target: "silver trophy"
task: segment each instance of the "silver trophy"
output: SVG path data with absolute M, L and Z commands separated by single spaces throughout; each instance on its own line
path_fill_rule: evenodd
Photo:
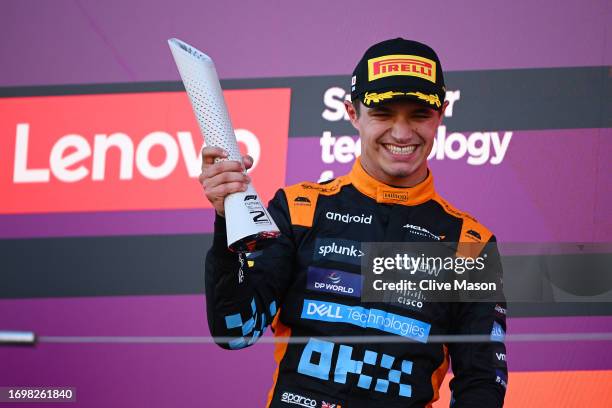
M 168 42 L 189 98 L 206 145 L 223 148 L 228 154 L 227 160 L 242 161 L 241 155 L 227 109 L 214 63 L 210 57 L 191 46 L 173 37 Z M 235 252 L 250 252 L 260 249 L 281 233 L 250 182 L 246 191 L 234 193 L 227 196 L 224 201 L 228 248 Z

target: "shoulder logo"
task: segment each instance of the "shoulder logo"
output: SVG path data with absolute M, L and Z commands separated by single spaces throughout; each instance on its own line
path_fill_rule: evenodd
M 496 342 L 503 342 L 505 338 L 505 332 L 501 325 L 498 322 L 494 321 L 490 336 L 490 340 Z
M 312 205 L 311 200 L 307 197 L 301 196 L 297 196 L 293 201 L 295 205 L 310 206 Z
M 328 182 L 322 184 L 318 183 L 304 182 L 298 185 L 303 189 L 306 190 L 314 190 L 324 194 L 335 192 L 339 190 L 346 182 L 346 178 L 342 177 L 338 177 Z
M 466 231 L 465 235 L 470 238 L 479 241 L 483 240 L 482 239 L 481 235 L 478 232 L 471 229 L 470 229 Z
M 501 370 L 497 369 L 496 370 L 496 383 L 500 384 L 505 390 L 507 387 L 507 377 L 505 372 Z
M 498 304 L 496 304 L 495 307 L 495 311 L 496 311 L 498 315 L 502 316 L 506 316 L 507 312 L 506 308 L 505 308 Z

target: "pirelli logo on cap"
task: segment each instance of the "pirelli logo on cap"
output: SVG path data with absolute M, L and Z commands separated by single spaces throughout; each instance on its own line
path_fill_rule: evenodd
M 402 75 L 419 77 L 430 81 L 436 83 L 436 65 L 434 61 L 423 57 L 411 55 L 388 55 L 374 58 L 368 60 L 368 79 L 370 82 L 384 77 Z

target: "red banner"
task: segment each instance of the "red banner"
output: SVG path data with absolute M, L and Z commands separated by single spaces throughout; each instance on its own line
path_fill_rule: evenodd
M 201 169 L 202 136 L 185 92 L 154 93 L 85 95 L 11 98 L 0 99 L 0 130 L 4 147 L 0 152 L 0 189 L 3 198 L 0 202 L 0 214 L 32 213 L 203 208 L 210 206 L 197 182 Z M 290 99 L 290 88 L 237 90 L 224 91 L 224 95 L 241 149 L 255 158 L 255 165 L 250 175 L 259 194 L 266 202 L 285 181 Z

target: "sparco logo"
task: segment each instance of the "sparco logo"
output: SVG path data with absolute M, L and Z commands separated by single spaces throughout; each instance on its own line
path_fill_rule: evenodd
M 304 407 L 317 407 L 317 401 L 313 399 L 304 397 L 300 395 L 287 392 L 284 392 L 281 397 L 281 401 L 288 404 L 293 404 L 298 405 Z
M 326 218 L 331 220 L 338 221 L 345 223 L 351 223 L 372 224 L 372 215 L 367 216 L 364 214 L 359 215 L 343 214 L 332 212 L 330 211 L 326 213 Z

